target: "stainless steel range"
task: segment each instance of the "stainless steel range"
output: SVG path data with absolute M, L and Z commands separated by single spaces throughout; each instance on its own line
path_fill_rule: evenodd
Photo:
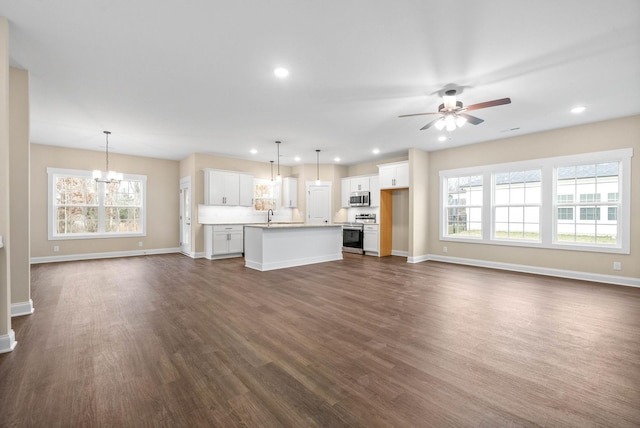
M 376 214 L 356 214 L 354 223 L 347 223 L 343 225 L 343 251 L 360 254 L 364 254 L 363 246 L 364 236 L 364 223 L 376 223 Z

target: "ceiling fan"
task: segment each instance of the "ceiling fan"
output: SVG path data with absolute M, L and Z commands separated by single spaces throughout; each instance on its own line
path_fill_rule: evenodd
M 505 98 L 479 103 L 464 107 L 461 101 L 456 101 L 456 95 L 457 91 L 454 89 L 448 89 L 443 97 L 443 102 L 438 108 L 438 112 L 429 112 L 401 115 L 398 117 L 405 117 L 434 114 L 441 115 L 420 129 L 424 130 L 434 126 L 440 131 L 446 127 L 447 131 L 452 131 L 468 122 L 474 125 L 484 122 L 484 120 L 466 113 L 466 112 L 485 108 L 507 104 L 511 103 L 510 98 Z

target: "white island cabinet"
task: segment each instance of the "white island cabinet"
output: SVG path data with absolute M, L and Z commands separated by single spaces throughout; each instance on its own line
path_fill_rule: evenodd
M 338 260 L 342 260 L 342 225 L 334 225 L 278 224 L 269 226 L 263 225 L 246 225 L 244 233 L 245 239 L 245 266 L 260 271 L 264 271 Z

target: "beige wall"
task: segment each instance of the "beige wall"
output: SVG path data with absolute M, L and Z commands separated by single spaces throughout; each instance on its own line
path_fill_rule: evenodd
M 90 170 L 104 168 L 105 152 L 80 150 L 43 145 L 31 144 L 31 257 L 60 256 L 93 253 L 128 251 L 174 249 L 179 247 L 179 162 L 175 161 L 116 154 L 109 152 L 110 165 L 117 171 L 127 174 L 147 175 L 147 237 L 60 240 L 49 241 L 47 228 L 48 180 L 47 167 Z M 52 251 L 55 244 L 61 248 L 59 252 Z M 143 247 L 138 246 L 139 241 L 143 241 Z
M 442 247 L 446 245 L 448 250 L 447 256 L 497 262 L 608 275 L 618 275 L 635 278 L 640 278 L 640 180 L 640 115 L 626 118 L 544 132 L 433 152 L 429 153 L 429 187 L 430 201 L 428 218 L 429 253 L 443 255 Z M 445 242 L 440 241 L 438 228 L 439 216 L 439 171 L 473 166 L 601 151 L 633 147 L 631 198 L 631 254 L 627 255 L 577 251 L 526 248 L 522 247 Z M 613 261 L 622 261 L 622 271 L 612 271 Z
M 429 153 L 418 149 L 413 148 L 409 150 L 409 167 L 410 177 L 409 200 L 409 228 L 411 231 L 408 242 L 408 253 L 409 257 L 417 257 L 429 255 L 429 238 L 428 234 L 429 204 L 433 202 L 434 198 L 429 198 Z
M 9 129 L 10 125 L 9 102 L 9 27 L 7 19 L 0 15 L 0 236 L 3 236 L 5 248 L 0 248 L 0 343 L 8 342 L 8 336 L 11 331 L 10 304 L 11 300 L 10 289 L 10 255 L 8 249 L 11 245 L 10 228 L 10 195 L 9 191 L 10 175 L 10 159 L 9 152 L 10 144 Z M 7 351 L 4 349 L 0 349 L 0 351 Z
M 29 172 L 30 168 L 29 158 L 30 154 L 29 135 L 29 76 L 26 70 L 10 68 L 10 161 L 11 165 L 10 184 L 10 217 L 12 241 L 11 250 L 11 303 L 26 303 L 30 305 L 30 237 L 29 224 L 30 212 L 29 208 L 30 182 Z
M 409 252 L 410 233 L 410 191 L 407 189 L 401 189 L 392 191 L 392 251 Z
M 377 165 L 388 163 L 404 161 L 408 159 L 408 156 L 399 156 L 395 157 L 382 159 L 372 162 L 362 163 L 363 164 L 352 165 L 348 167 L 347 176 L 351 177 L 352 176 L 367 175 L 378 174 L 378 169 Z

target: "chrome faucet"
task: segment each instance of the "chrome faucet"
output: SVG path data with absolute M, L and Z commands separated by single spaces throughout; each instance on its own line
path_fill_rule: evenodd
M 267 224 L 269 227 L 271 220 L 272 222 L 271 216 L 275 215 L 274 214 L 273 209 L 269 209 L 267 215 Z

